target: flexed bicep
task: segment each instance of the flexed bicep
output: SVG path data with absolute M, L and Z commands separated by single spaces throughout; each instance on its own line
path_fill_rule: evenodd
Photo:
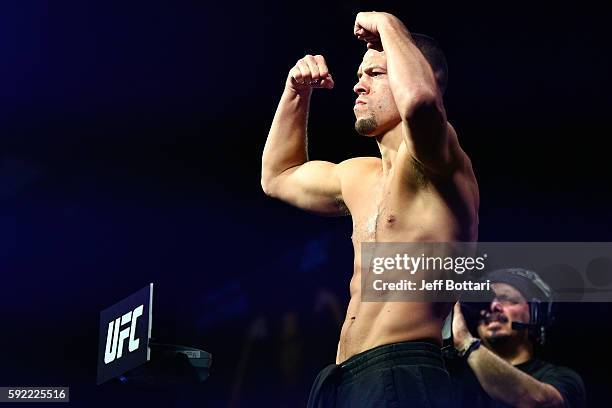
M 342 166 L 334 163 L 323 161 L 309 161 L 304 164 L 287 169 L 277 176 L 269 187 L 267 194 L 304 210 L 324 215 L 346 215 L 347 211 L 342 197 L 341 176 Z

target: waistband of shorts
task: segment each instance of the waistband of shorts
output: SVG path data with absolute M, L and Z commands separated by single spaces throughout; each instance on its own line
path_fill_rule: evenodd
M 427 341 L 407 341 L 378 346 L 355 355 L 339 365 L 339 373 L 342 377 L 349 376 L 353 376 L 364 370 L 377 368 L 390 362 L 402 364 L 415 365 L 428 365 L 446 369 L 442 356 L 440 345 Z

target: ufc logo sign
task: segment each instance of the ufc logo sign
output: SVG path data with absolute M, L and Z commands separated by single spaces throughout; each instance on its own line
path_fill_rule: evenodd
M 129 353 L 138 349 L 140 341 L 140 339 L 134 338 L 136 330 L 137 319 L 143 314 L 144 305 L 140 305 L 133 310 L 114 320 L 109 322 L 104 356 L 104 363 L 108 364 L 122 357 L 123 353 L 124 344 L 127 339 L 129 339 L 128 346 Z M 130 326 L 126 326 L 129 322 Z

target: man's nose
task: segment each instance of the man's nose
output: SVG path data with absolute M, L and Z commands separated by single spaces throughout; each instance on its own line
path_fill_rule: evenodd
M 501 302 L 499 300 L 495 299 L 491 302 L 490 308 L 491 312 L 502 312 L 503 310 L 503 306 Z
M 367 85 L 363 79 L 363 78 L 358 80 L 353 89 L 354 92 L 359 95 L 366 93 L 367 93 L 369 88 L 368 89 Z

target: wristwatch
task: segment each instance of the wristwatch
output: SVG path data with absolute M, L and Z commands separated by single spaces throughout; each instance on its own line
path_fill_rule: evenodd
M 481 340 L 477 338 L 475 338 L 466 349 L 462 350 L 458 353 L 460 357 L 461 357 L 466 360 L 468 359 L 470 354 L 475 350 L 479 348 L 481 344 Z

